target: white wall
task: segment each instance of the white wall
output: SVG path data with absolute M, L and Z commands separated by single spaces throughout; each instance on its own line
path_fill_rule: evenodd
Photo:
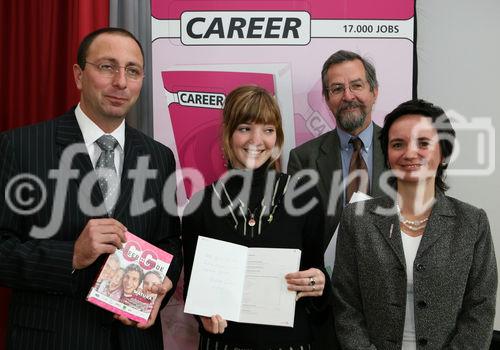
M 500 127 L 500 0 L 481 0 L 477 1 L 459 0 L 417 0 L 417 45 L 418 67 L 418 97 L 428 100 L 441 106 L 446 110 L 452 109 L 468 119 L 479 117 L 491 117 L 494 130 L 491 135 L 496 136 Z M 486 210 L 489 218 L 494 242 L 496 247 L 497 263 L 500 267 L 500 139 L 497 139 L 495 149 L 496 169 L 490 176 L 451 176 L 448 181 L 451 186 L 449 194 Z M 456 165 L 477 164 L 477 140 L 471 131 L 459 131 L 457 137 L 464 152 Z M 500 293 L 497 293 L 497 313 L 495 321 L 495 329 L 500 331 Z

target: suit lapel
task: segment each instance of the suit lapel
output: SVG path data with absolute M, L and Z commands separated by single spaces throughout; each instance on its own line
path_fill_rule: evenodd
M 320 151 L 316 163 L 320 179 L 319 183 L 322 196 L 327 204 L 328 198 L 331 189 L 334 190 L 338 187 L 336 183 L 332 185 L 333 175 L 335 171 L 342 169 L 340 153 L 340 141 L 336 130 L 332 130 L 330 136 L 326 138 L 320 147 Z
M 380 179 L 383 173 L 386 169 L 384 158 L 379 138 L 381 130 L 381 128 L 375 124 L 374 124 L 372 144 L 373 145 L 372 154 L 373 165 L 372 173 L 372 177 L 371 181 L 372 185 L 371 196 L 374 197 L 378 197 L 384 195 L 380 187 Z
M 326 230 L 325 245 L 328 245 L 336 227 L 343 209 L 343 197 L 342 174 L 342 165 L 340 151 L 340 141 L 336 129 L 333 129 L 321 145 L 319 155 L 316 161 L 316 165 L 319 174 L 319 178 L 318 188 L 326 210 L 330 213 L 330 199 L 336 199 L 335 206 L 335 210 L 334 215 L 328 215 L 327 220 L 328 220 L 327 227 L 332 229 Z M 338 175 L 334 178 L 334 174 Z
M 404 268 L 406 266 L 404 253 L 400 231 L 399 222 L 396 211 L 393 207 L 394 203 L 389 197 L 385 197 L 379 206 L 384 209 L 384 213 L 380 212 L 378 207 L 372 210 L 371 212 L 375 219 L 374 221 L 375 225 L 384 239 L 391 248 Z
M 61 157 L 68 148 L 76 144 L 80 144 L 78 151 L 70 160 L 72 161 L 73 169 L 77 168 L 80 172 L 80 179 L 84 178 L 88 173 L 91 176 L 96 176 L 86 147 L 84 143 L 83 136 L 75 116 L 74 111 L 72 111 L 57 119 L 56 124 L 56 142 L 59 146 L 58 151 L 58 158 L 61 162 L 65 161 Z M 96 203 L 100 203 L 104 200 L 102 194 L 98 186 L 93 186 L 92 190 L 90 194 L 91 202 Z M 82 194 L 88 196 L 88 192 L 82 191 Z M 93 183 L 97 184 L 97 178 L 95 178 Z
M 131 169 L 136 169 L 138 157 L 146 155 L 146 150 L 144 144 L 141 139 L 139 132 L 126 124 L 125 133 L 125 141 L 123 167 L 120 184 L 120 194 L 117 201 L 113 215 L 115 218 L 126 216 L 128 215 L 127 211 L 130 206 L 130 202 L 132 194 L 132 190 L 134 179 L 130 179 L 128 176 Z
M 417 253 L 416 257 L 420 257 L 443 235 L 453 235 L 453 217 L 456 216 L 455 212 L 449 201 L 441 191 L 436 191 L 436 201 L 433 207 L 420 244 Z

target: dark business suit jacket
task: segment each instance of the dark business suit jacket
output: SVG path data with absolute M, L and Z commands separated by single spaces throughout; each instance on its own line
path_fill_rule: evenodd
M 40 124 L 13 130 L 0 134 L 0 193 L 4 194 L 6 188 L 11 190 L 10 199 L 16 186 L 12 180 L 17 175 L 34 175 L 46 189 L 46 199 L 36 212 L 19 214 L 12 210 L 15 201 L 0 200 L 0 284 L 13 289 L 9 315 L 8 349 L 48 349 L 52 350 L 103 349 L 163 349 L 161 325 L 159 314 L 156 324 L 146 331 L 126 326 L 114 320 L 111 313 L 87 302 L 85 298 L 105 258 L 101 256 L 96 262 L 84 269 L 72 272 L 73 245 L 89 220 L 97 216 L 84 213 L 78 203 L 79 199 L 97 205 L 104 200 L 98 186 L 79 192 L 83 178 L 90 173 L 89 179 L 96 179 L 73 109 L 61 117 Z M 182 263 L 178 217 L 167 213 L 163 208 L 161 198 L 163 186 L 175 169 L 174 157 L 169 149 L 131 127 L 126 125 L 123 169 L 121 183 L 121 192 L 113 217 L 124 224 L 129 231 L 174 255 L 174 259 L 167 274 L 175 285 L 179 275 Z M 140 201 L 155 200 L 155 208 L 139 215 L 130 215 L 131 211 L 142 209 L 136 202 L 132 201 L 133 181 L 128 178 L 129 170 L 135 169 L 139 156 L 149 156 L 149 168 L 157 170 L 156 178 L 146 183 L 144 197 L 140 197 Z M 76 175 L 69 182 L 67 188 L 57 188 L 56 174 L 50 171 L 59 168 L 63 152 L 76 143 L 81 143 L 82 152 L 66 163 Z M 51 236 L 45 239 L 35 239 L 28 234 L 34 226 L 46 227 L 51 221 L 53 207 L 62 209 L 62 215 L 56 216 Z M 44 193 L 34 188 L 23 189 L 22 194 L 33 199 L 32 207 L 43 199 Z M 169 198 L 173 198 L 175 191 L 170 191 Z
M 325 230 L 325 249 L 330 241 L 338 225 L 343 208 L 342 163 L 340 151 L 340 140 L 336 129 L 334 129 L 291 150 L 288 163 L 287 172 L 292 175 L 303 169 L 309 169 L 316 170 L 319 175 L 319 181 L 317 186 L 323 202 L 323 206 L 327 212 Z M 380 188 L 379 179 L 384 170 L 386 169 L 380 144 L 379 137 L 381 128 L 374 123 L 372 147 L 373 159 L 373 164 L 370 195 L 375 198 L 383 193 Z M 338 174 L 336 178 L 334 174 Z
M 492 334 L 495 310 L 497 282 L 497 268 L 492 239 L 487 218 L 484 211 L 438 192 L 437 197 L 420 243 L 413 266 L 415 326 L 417 349 L 488 349 Z M 336 261 L 333 277 L 335 322 L 337 334 L 343 349 L 401 349 L 405 317 L 406 295 L 406 266 L 398 219 L 392 200 L 387 196 L 347 206 L 344 211 L 339 228 Z M 361 216 L 355 213 L 364 206 Z

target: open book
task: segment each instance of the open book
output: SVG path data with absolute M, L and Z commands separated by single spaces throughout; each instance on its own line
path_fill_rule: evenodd
M 260 248 L 251 248 L 215 239 L 199 236 L 187 296 L 184 312 L 208 317 L 217 314 L 227 320 L 239 322 L 293 327 L 294 321 L 296 292 L 289 291 L 286 284 L 285 275 L 299 270 L 301 253 L 300 249 Z

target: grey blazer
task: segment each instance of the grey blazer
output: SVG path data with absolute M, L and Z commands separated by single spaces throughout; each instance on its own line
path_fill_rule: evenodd
M 312 169 L 318 171 L 319 177 L 318 189 L 320 193 L 324 208 L 328 211 L 327 220 L 325 227 L 325 250 L 332 237 L 339 222 L 343 208 L 342 165 L 340 150 L 340 141 L 336 128 L 291 150 L 287 170 L 288 174 L 293 175 L 303 169 Z M 383 156 L 379 139 L 381 128 L 374 123 L 373 136 L 373 145 L 372 149 L 373 155 L 372 183 L 371 196 L 375 197 L 382 195 L 379 183 L 379 179 L 385 168 Z M 335 180 L 335 174 L 341 175 Z
M 488 349 L 493 331 L 497 283 L 497 269 L 493 245 L 488 220 L 484 211 L 438 192 L 438 194 L 414 261 L 414 301 L 417 349 Z M 335 325 L 337 334 L 343 349 L 401 349 L 405 316 L 406 290 L 406 267 L 398 219 L 390 197 L 382 197 L 346 206 L 340 224 L 336 260 L 333 276 Z M 389 215 L 381 215 L 379 208 L 392 208 Z M 362 210 L 364 205 L 363 215 L 357 215 L 355 210 Z

